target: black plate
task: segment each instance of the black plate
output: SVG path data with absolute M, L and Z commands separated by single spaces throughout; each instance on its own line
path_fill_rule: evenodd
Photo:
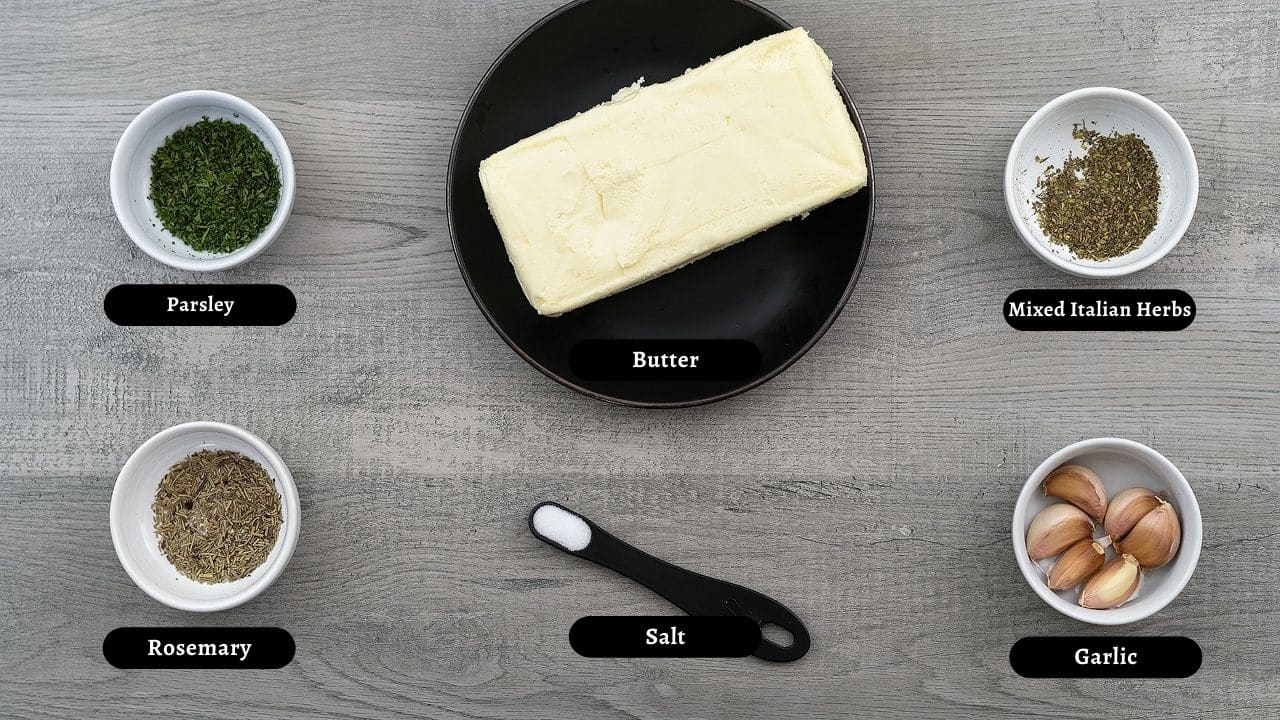
M 462 117 L 450 159 L 447 207 L 453 245 L 462 274 L 476 302 L 499 334 L 527 361 L 561 384 L 602 400 L 646 407 L 688 406 L 723 399 L 764 383 L 801 357 L 832 324 L 852 292 L 870 238 L 874 196 L 870 153 L 861 121 L 843 85 L 836 80 L 862 139 L 868 168 L 868 186 L 851 197 L 828 204 L 801 220 L 790 221 L 660 278 L 552 319 L 538 315 L 524 297 L 486 203 L 477 174 L 480 161 L 498 150 L 609 99 L 615 91 L 643 76 L 647 85 L 662 82 L 747 43 L 790 27 L 784 20 L 746 0 L 579 0 L 552 13 L 529 29 L 502 54 L 480 83 Z M 722 339 L 744 339 L 760 350 L 759 368 L 736 380 L 587 380 L 574 373 L 569 355 L 581 341 L 603 339 Z

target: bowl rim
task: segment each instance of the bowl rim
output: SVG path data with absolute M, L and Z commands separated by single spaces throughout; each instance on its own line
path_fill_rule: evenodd
M 179 269 L 200 272 L 212 272 L 228 269 L 247 262 L 267 249 L 283 230 L 291 214 L 295 192 L 295 172 L 291 151 L 281 132 L 265 113 L 249 102 L 237 96 L 217 90 L 187 90 L 168 95 L 153 102 L 131 121 L 115 145 L 110 172 L 110 193 L 115 214 L 121 226 L 132 241 L 149 256 L 162 263 Z M 130 158 L 135 151 L 134 145 L 154 124 L 173 109 L 198 104 L 221 106 L 250 119 L 262 130 L 279 160 L 281 188 L 277 209 L 267 227 L 249 244 L 228 254 L 212 258 L 189 258 L 161 250 L 137 228 L 135 220 L 127 211 L 130 201 L 126 174 Z
M 1197 567 L 1202 544 L 1203 526 L 1198 501 L 1190 484 L 1174 464 L 1161 453 L 1142 443 L 1118 437 L 1097 437 L 1072 443 L 1052 454 L 1036 467 L 1024 484 L 1015 502 L 1011 528 L 1015 559 L 1026 582 L 1041 599 L 1064 615 L 1093 625 L 1123 625 L 1139 621 L 1158 613 L 1171 603 L 1186 586 Z M 1067 462 L 1084 454 L 1109 450 L 1139 456 L 1152 462 L 1187 499 L 1179 505 L 1183 536 L 1179 553 L 1190 553 L 1190 562 L 1182 572 L 1168 576 L 1155 601 L 1145 611 L 1133 612 L 1133 607 L 1122 606 L 1111 610 L 1096 610 L 1080 607 L 1061 598 L 1042 581 L 1040 569 L 1027 557 L 1025 535 L 1029 521 L 1027 509 L 1030 501 L 1037 493 L 1044 478 L 1051 472 Z
M 1023 125 L 1012 143 L 1006 160 L 1003 185 L 1006 209 L 1021 240 L 1039 257 L 1047 263 L 1070 274 L 1091 278 L 1115 278 L 1138 272 L 1158 262 L 1178 244 L 1190 225 L 1198 203 L 1199 189 L 1198 165 L 1192 145 L 1180 125 L 1163 107 L 1141 94 L 1121 88 L 1106 86 L 1093 86 L 1070 91 L 1049 101 L 1033 114 Z M 1103 267 L 1087 266 L 1053 253 L 1030 233 L 1028 222 L 1017 207 L 1015 187 L 1016 159 L 1031 132 L 1047 115 L 1060 107 L 1084 98 L 1107 98 L 1136 106 L 1166 126 L 1174 140 L 1177 155 L 1189 169 L 1187 202 L 1173 230 L 1166 239 L 1145 257 L 1118 265 Z
M 173 608 L 195 612 L 211 612 L 239 606 L 260 594 L 280 576 L 290 560 L 296 546 L 300 524 L 300 501 L 292 475 L 279 454 L 261 438 L 237 426 L 213 421 L 192 421 L 166 428 L 147 439 L 130 456 L 120 471 L 113 489 L 110 506 L 110 530 L 117 557 L 127 574 L 139 588 L 156 600 Z M 280 552 L 259 578 L 233 595 L 213 600 L 198 600 L 165 591 L 136 565 L 125 551 L 123 523 L 126 510 L 121 487 L 134 481 L 144 457 L 159 445 L 173 438 L 197 432 L 214 432 L 233 436 L 252 446 L 268 461 L 269 468 L 281 489 L 281 500 L 285 513 L 282 536 L 278 541 Z

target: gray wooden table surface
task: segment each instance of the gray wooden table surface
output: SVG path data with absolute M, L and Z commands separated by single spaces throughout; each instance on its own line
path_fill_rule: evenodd
M 875 237 L 855 296 L 829 334 L 793 368 L 756 391 L 710 407 L 651 413 L 594 403 L 547 380 L 510 351 L 484 321 L 464 287 L 449 246 L 444 204 L 445 163 L 464 103 L 494 56 L 559 1 L 36 3 L 0 0 L 0 13 L 0 717 L 633 718 L 803 717 L 826 718 L 1274 717 L 1280 713 L 1280 526 L 1277 509 L 1280 174 L 1280 7 L 1272 1 L 1113 0 L 1009 2 L 770 0 L 771 9 L 812 31 L 855 96 L 874 149 L 880 197 Z M 1060 92 L 1094 84 L 1125 86 L 1158 100 L 1181 122 L 1196 148 L 1202 175 L 1200 207 L 1188 235 L 1167 259 L 1121 286 L 1183 288 L 1197 299 L 1199 318 L 1177 334 L 1017 334 L 1000 317 L 1003 298 L 1019 287 L 1091 286 L 1050 269 L 1020 244 L 1005 216 L 1000 182 L 1007 146 L 1028 114 Z M 1104 633 L 1056 614 L 1027 588 L 1012 557 L 1008 524 L 1015 495 L 1031 469 L 1064 444 L 1101 434 L 1131 437 L 1166 453 L 1193 482 L 1205 519 L 1204 551 L 1194 578 L 1171 607 L 1124 633 L 1190 635 L 1205 649 L 1204 668 L 1185 681 L 1027 681 L 1010 672 L 1007 650 L 1022 635 Z M 116 283 L 214 280 L 160 267 L 125 238 L 111 209 L 106 178 L 115 141 L 136 112 L 168 92 L 208 86 L 258 103 L 280 126 L 296 156 L 298 201 L 286 232 L 264 256 L 216 280 L 285 283 L 299 296 L 299 313 L 287 327 L 261 329 L 147 329 L 115 327 L 101 313 L 103 294 Z M 238 609 L 200 618 L 162 607 L 131 584 L 114 555 L 106 515 L 114 477 L 129 454 L 156 430 L 193 418 L 233 422 L 261 435 L 283 453 L 301 489 L 304 528 L 291 566 L 265 595 Z M 792 606 L 814 632 L 813 653 L 791 666 L 748 660 L 586 660 L 567 647 L 567 627 L 582 614 L 670 612 L 666 603 L 611 573 L 552 551 L 529 536 L 524 515 L 540 499 L 560 499 L 662 557 L 758 588 Z M 101 640 L 115 626 L 201 623 L 285 626 L 299 643 L 295 662 L 279 672 L 121 672 L 103 662 Z

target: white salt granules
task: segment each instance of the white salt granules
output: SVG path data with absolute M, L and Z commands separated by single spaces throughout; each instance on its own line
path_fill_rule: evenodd
M 585 549 L 590 543 L 592 534 L 590 527 L 581 517 L 553 504 L 543 504 L 536 509 L 532 517 L 534 531 L 541 537 L 554 543 L 571 552 L 575 552 Z

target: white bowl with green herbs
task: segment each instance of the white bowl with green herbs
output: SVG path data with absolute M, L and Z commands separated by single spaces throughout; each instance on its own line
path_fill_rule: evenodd
M 118 558 L 131 580 L 148 595 L 170 607 L 195 612 L 208 612 L 233 608 L 259 595 L 279 577 L 292 556 L 299 534 L 300 504 L 292 476 L 279 454 L 260 438 L 236 426 L 214 422 L 190 422 L 165 429 L 143 443 L 126 462 L 117 478 L 110 504 L 110 531 Z M 239 579 L 196 581 L 179 569 L 163 548 L 156 506 L 163 481 L 176 466 L 201 451 L 233 453 L 261 469 L 274 492 L 266 491 L 278 506 L 263 505 L 271 512 L 275 535 L 258 536 L 256 554 L 252 560 L 212 561 L 233 567 Z M 223 537 L 236 537 L 236 542 L 223 542 L 224 557 L 241 555 L 250 543 L 241 541 L 244 536 L 244 507 L 231 514 L 202 513 L 201 533 L 207 533 L 218 527 Z M 201 514 L 201 490 L 193 493 L 195 514 Z M 208 553 L 208 545 L 199 549 Z
M 113 206 L 123 229 L 138 247 L 163 264 L 189 271 L 217 271 L 237 266 L 259 255 L 278 237 L 287 222 L 294 199 L 294 165 L 283 135 L 267 116 L 249 102 L 229 94 L 210 90 L 179 91 L 152 104 L 132 121 L 119 140 L 112 160 L 110 183 Z
M 1012 144 L 1005 168 L 1004 192 L 1008 213 L 1021 239 L 1034 253 L 1050 265 L 1074 275 L 1095 278 L 1119 277 L 1147 268 L 1168 254 L 1185 234 L 1194 214 L 1198 197 L 1198 170 L 1192 146 L 1178 123 L 1156 103 L 1136 93 L 1112 87 L 1091 87 L 1070 92 L 1049 102 L 1027 121 Z M 1086 176 L 1081 160 L 1091 150 L 1074 132 L 1080 128 L 1096 143 L 1098 138 L 1116 150 L 1109 155 L 1097 154 L 1100 167 L 1121 169 L 1113 175 L 1131 180 L 1092 184 L 1091 189 L 1114 188 L 1117 192 L 1073 193 L 1053 192 L 1064 187 L 1059 182 L 1044 186 L 1042 179 Z M 1108 206 L 1108 213 L 1072 211 L 1063 198 L 1090 203 L 1087 207 Z M 1120 143 L 1132 133 L 1149 148 L 1149 154 L 1140 150 L 1141 143 Z M 1063 166 L 1069 156 L 1077 158 L 1071 171 Z M 1158 177 L 1158 190 L 1144 180 Z M 1097 232 L 1080 231 L 1081 227 L 1098 228 Z M 1066 211 L 1050 212 L 1045 209 L 1066 207 Z M 1103 221 L 1081 222 L 1081 216 Z

